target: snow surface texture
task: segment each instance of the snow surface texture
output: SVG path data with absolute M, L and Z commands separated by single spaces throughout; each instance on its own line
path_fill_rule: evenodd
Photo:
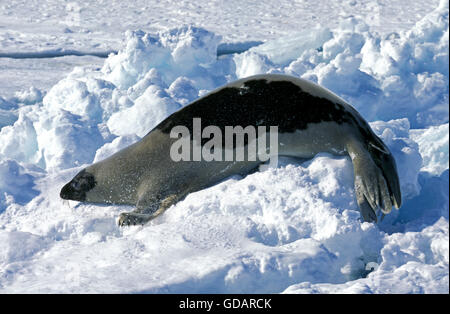
M 373 32 L 371 24 L 355 17 L 342 18 L 338 26 L 331 29 L 319 27 L 271 41 L 240 54 L 215 56 L 222 37 L 203 28 L 188 26 L 158 32 L 128 31 L 123 48 L 106 59 L 100 70 L 79 66 L 47 92 L 34 88 L 0 100 L 0 292 L 163 292 L 378 293 L 448 293 L 449 282 L 448 115 L 449 74 L 448 69 L 448 1 L 441 1 L 438 7 L 409 29 L 386 36 Z M 301 165 L 297 159 L 281 158 L 279 166 L 243 177 L 234 176 L 210 188 L 191 194 L 144 227 L 117 228 L 117 215 L 133 208 L 125 206 L 98 206 L 73 202 L 63 203 L 59 197 L 60 188 L 87 164 L 103 159 L 142 137 L 168 115 L 214 88 L 238 78 L 259 73 L 284 73 L 312 80 L 328 88 L 353 104 L 392 151 L 397 161 L 404 204 L 378 224 L 361 223 L 354 195 L 352 165 L 349 158 L 321 154 Z
M 189 1 L 185 0 L 137 0 L 129 2 L 118 0 L 96 0 L 70 1 L 48 0 L 44 2 L 37 0 L 16 0 L 0 2 L 0 45 L 3 53 L 31 52 L 52 53 L 63 51 L 77 51 L 102 52 L 121 49 L 122 35 L 126 30 L 139 28 L 149 32 L 172 29 L 184 24 L 192 24 L 201 25 L 215 33 L 225 36 L 226 42 L 239 42 L 269 40 L 290 34 L 292 30 L 306 29 L 316 24 L 336 26 L 340 18 L 352 15 L 364 18 L 375 30 L 383 32 L 411 26 L 438 5 L 439 0 L 420 1 L 414 0 L 405 5 L 403 1 L 380 0 L 376 2 L 369 0 L 346 0 L 335 2 L 310 0 L 298 1 L 281 1 L 261 0 L 257 2 L 234 0 Z

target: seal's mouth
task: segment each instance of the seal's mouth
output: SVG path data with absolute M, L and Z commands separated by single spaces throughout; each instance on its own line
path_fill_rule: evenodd
M 63 199 L 68 200 L 70 199 L 70 193 L 69 184 L 67 184 L 61 189 L 60 193 L 60 197 Z

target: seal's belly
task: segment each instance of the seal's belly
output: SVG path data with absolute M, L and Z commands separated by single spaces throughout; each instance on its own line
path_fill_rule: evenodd
M 163 186 L 166 190 L 169 185 L 172 191 L 184 190 L 188 189 L 197 190 L 216 183 L 221 180 L 235 174 L 243 174 L 247 173 L 264 161 L 257 159 L 248 159 L 248 145 L 245 148 L 245 160 L 241 161 L 236 160 L 230 161 L 223 159 L 220 161 L 183 161 L 175 162 L 169 158 L 163 158 L 161 157 L 168 154 L 169 147 L 165 147 L 165 154 L 158 150 L 158 155 L 161 159 L 157 169 L 164 169 L 155 175 L 155 169 L 149 173 L 152 179 L 151 181 L 155 183 L 154 188 L 158 189 L 158 193 L 165 194 L 159 189 Z M 342 155 L 346 153 L 345 144 L 346 139 L 345 132 L 343 134 L 343 126 L 332 122 L 322 122 L 308 125 L 307 129 L 297 130 L 295 132 L 283 133 L 278 133 L 277 139 L 278 145 L 277 155 L 304 158 L 311 158 L 321 152 L 326 152 L 337 155 Z M 271 139 L 268 134 L 266 142 L 269 148 Z M 158 182 L 156 182 L 156 178 L 159 178 Z

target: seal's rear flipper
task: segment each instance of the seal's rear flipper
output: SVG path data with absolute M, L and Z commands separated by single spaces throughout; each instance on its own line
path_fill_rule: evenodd
M 392 211 L 393 199 L 398 205 L 396 191 L 391 191 L 391 187 L 390 183 L 395 182 L 391 177 L 385 178 L 383 168 L 379 168 L 378 164 L 383 165 L 391 160 L 382 159 L 373 153 L 368 152 L 359 142 L 349 141 L 347 148 L 353 163 L 355 182 L 355 190 L 357 202 L 365 222 L 378 222 L 376 213 L 381 210 L 382 214 L 389 214 Z M 396 171 L 393 175 L 397 176 Z
M 388 195 L 389 201 L 394 207 L 398 209 L 401 207 L 402 201 L 400 183 L 399 179 L 395 160 L 392 154 L 389 150 L 387 146 L 382 143 L 381 139 L 374 135 L 374 142 L 370 142 L 368 146 L 368 150 L 373 160 L 382 173 L 383 179 L 385 180 L 385 184 L 388 190 Z
M 361 190 L 355 189 L 356 193 L 357 201 L 360 211 L 362 217 L 365 222 L 377 222 L 377 216 L 374 210 L 368 201 L 363 193 L 359 193 L 357 192 Z

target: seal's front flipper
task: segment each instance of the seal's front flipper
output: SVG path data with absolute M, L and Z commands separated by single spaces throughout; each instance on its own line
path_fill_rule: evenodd
M 152 215 L 147 214 L 143 214 L 135 212 L 131 212 L 127 213 L 121 213 L 119 217 L 118 225 L 121 227 L 125 226 L 138 225 L 143 225 L 145 224 L 152 219 Z
M 118 225 L 120 226 L 141 225 L 147 224 L 146 223 L 155 218 L 165 211 L 169 207 L 177 202 L 180 198 L 175 194 L 171 194 L 160 202 L 159 206 L 155 211 L 155 206 L 148 205 L 145 207 L 142 199 L 138 202 L 136 210 L 132 212 L 120 214 Z

